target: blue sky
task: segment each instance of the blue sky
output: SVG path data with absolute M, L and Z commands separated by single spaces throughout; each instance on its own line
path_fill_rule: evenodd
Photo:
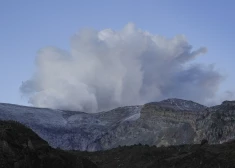
M 43 0 L 37 1 L 23 0 L 19 1 L 9 0 L 1 0 L 0 5 L 0 76 L 0 102 L 14 103 L 19 104 L 27 104 L 27 99 L 23 99 L 20 94 L 19 89 L 21 83 L 29 78 L 35 70 L 34 64 L 37 51 L 41 48 L 47 46 L 55 46 L 64 49 L 69 49 L 70 39 L 74 33 L 83 28 L 92 28 L 100 30 L 110 28 L 117 30 L 121 29 L 129 22 L 133 22 L 137 27 L 155 34 L 159 34 L 169 37 L 179 34 L 184 34 L 187 38 L 189 42 L 195 48 L 203 46 L 208 47 L 208 53 L 198 58 L 196 62 L 208 64 L 215 64 L 216 69 L 227 77 L 221 86 L 220 90 L 233 90 L 235 81 L 234 66 L 235 59 L 234 54 L 235 25 L 234 21 L 235 11 L 235 1 L 231 0 L 221 0 L 215 1 L 209 0 L 205 1 L 201 0 L 196 1 L 180 0 L 142 0 L 138 1 L 132 0 L 105 0 L 95 1 L 88 0 L 84 1 L 78 0 Z

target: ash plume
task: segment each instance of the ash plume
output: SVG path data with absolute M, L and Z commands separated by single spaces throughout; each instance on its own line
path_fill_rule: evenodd
M 94 112 L 111 109 L 120 106 L 141 104 L 152 101 L 156 101 L 172 97 L 188 99 L 205 104 L 213 99 L 223 78 L 221 74 L 217 72 L 213 66 L 200 64 L 193 64 L 193 60 L 197 58 L 198 56 L 207 52 L 205 47 L 194 50 L 187 40 L 184 35 L 178 35 L 172 38 L 167 38 L 163 36 L 153 34 L 136 28 L 134 24 L 128 23 L 122 30 L 118 31 L 110 29 L 105 29 L 100 31 L 89 29 L 82 30 L 72 36 L 70 51 L 65 51 L 55 47 L 46 47 L 39 50 L 36 57 L 36 71 L 29 80 L 23 82 L 20 89 L 23 94 L 29 98 L 29 103 L 38 107 L 45 107 L 70 110 L 76 110 L 90 112 Z

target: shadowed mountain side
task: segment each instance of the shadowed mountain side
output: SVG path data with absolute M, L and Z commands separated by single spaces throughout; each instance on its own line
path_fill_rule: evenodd
M 30 129 L 17 122 L 13 121 L 0 121 L 0 168 L 97 168 L 97 166 L 93 163 L 87 159 L 82 157 L 77 157 L 76 155 L 60 150 L 51 148 L 46 141 L 42 139 Z
M 81 156 L 85 156 L 97 164 L 101 168 L 160 168 L 215 168 L 234 168 L 235 162 L 235 142 L 233 141 L 227 143 L 216 145 L 208 145 L 204 140 L 201 144 L 191 145 L 186 145 L 163 147 L 159 147 L 144 145 L 139 145 L 120 147 L 106 151 L 98 152 L 82 152 L 75 151 L 73 152 Z

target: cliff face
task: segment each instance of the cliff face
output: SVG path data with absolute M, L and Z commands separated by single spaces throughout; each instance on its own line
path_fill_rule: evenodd
M 94 151 L 108 149 L 125 145 L 144 144 L 160 146 L 199 143 L 203 139 L 207 139 L 211 143 L 220 143 L 234 138 L 235 116 L 235 101 L 225 101 L 220 105 L 212 107 L 206 107 L 191 101 L 176 99 L 169 99 L 159 102 L 148 103 L 142 106 L 136 106 L 122 107 L 106 112 L 102 112 L 94 114 L 89 114 L 81 112 L 76 112 L 56 110 L 25 107 L 6 104 L 0 104 L 0 118 L 5 120 L 10 119 L 18 121 L 28 126 L 54 147 L 59 147 L 63 149 L 72 149 Z
M 227 101 L 220 104 L 222 105 L 212 107 L 205 110 L 200 116 L 197 120 L 196 124 L 196 128 L 197 134 L 196 140 L 198 140 L 200 137 L 208 139 L 210 143 L 221 143 L 235 138 L 234 129 L 235 131 L 235 105 L 234 101 Z
M 112 130 L 112 132 L 107 135 L 102 137 L 101 141 L 104 146 L 110 146 L 115 147 L 119 145 L 131 145 L 140 143 L 143 144 L 153 145 L 160 146 L 197 143 L 201 140 L 202 137 L 198 137 L 197 132 L 197 121 L 201 116 L 206 109 L 206 107 L 196 103 L 189 101 L 182 100 L 178 99 L 169 99 L 164 101 L 152 103 L 145 104 L 142 108 L 140 113 L 140 117 L 136 120 L 132 122 L 129 122 L 118 125 L 116 129 Z

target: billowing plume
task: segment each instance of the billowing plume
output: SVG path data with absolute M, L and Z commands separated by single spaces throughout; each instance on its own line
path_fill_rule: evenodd
M 42 48 L 38 53 L 36 59 L 36 70 L 31 79 L 24 82 L 20 88 L 21 92 L 29 98 L 29 103 L 35 106 L 72 110 L 77 110 L 89 112 L 96 112 L 126 105 L 141 104 L 152 101 L 157 101 L 165 98 L 174 97 L 193 100 L 205 104 L 214 97 L 222 78 L 220 74 L 214 70 L 212 65 L 207 66 L 199 64 L 195 64 L 189 63 L 200 55 L 206 53 L 207 49 L 203 47 L 196 50 L 192 50 L 192 46 L 188 43 L 186 38 L 182 35 L 178 35 L 172 38 L 167 38 L 163 36 L 153 34 L 136 28 L 134 24 L 128 23 L 122 30 L 118 31 L 107 29 L 100 31 L 86 29 L 79 32 L 72 37 L 70 51 L 65 51 L 55 47 L 50 47 Z

